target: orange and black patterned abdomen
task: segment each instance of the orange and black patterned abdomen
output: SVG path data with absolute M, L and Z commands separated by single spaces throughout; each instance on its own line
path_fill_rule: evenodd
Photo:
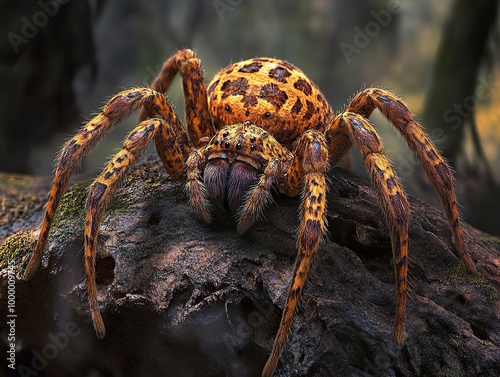
M 208 103 L 215 127 L 219 129 L 227 125 L 237 124 L 248 121 L 268 131 L 282 144 L 291 144 L 300 134 L 309 129 L 324 130 L 326 125 L 333 117 L 333 112 L 320 91 L 305 75 L 302 71 L 287 62 L 270 58 L 256 58 L 233 64 L 221 70 L 214 78 L 208 87 Z

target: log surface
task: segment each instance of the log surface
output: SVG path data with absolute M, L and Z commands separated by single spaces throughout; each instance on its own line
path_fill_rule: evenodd
M 89 315 L 82 256 L 84 203 L 91 179 L 76 180 L 65 195 L 52 230 L 41 269 L 31 282 L 20 279 L 33 246 L 50 180 L 1 175 L 2 213 L 0 220 L 1 292 L 6 292 L 8 259 L 16 274 L 16 368 L 24 367 L 49 376 L 258 376 L 268 356 L 278 326 L 295 258 L 295 237 L 298 224 L 298 199 L 279 196 L 266 212 L 266 218 L 240 237 L 231 215 L 217 214 L 212 224 L 203 224 L 189 207 L 182 183 L 172 181 L 156 157 L 151 157 L 133 168 L 106 212 L 100 229 L 96 268 L 100 306 L 108 333 L 103 340 L 96 339 Z M 392 344 L 395 292 L 390 239 L 375 193 L 367 181 L 339 168 L 331 171 L 328 200 L 328 234 L 318 252 L 276 376 L 500 376 L 500 240 L 465 225 L 466 242 L 479 270 L 476 275 L 469 275 L 456 256 L 447 222 L 439 211 L 411 197 L 410 248 L 410 292 L 407 310 L 405 346 L 399 352 Z M 0 317 L 7 318 L 7 295 L 1 294 Z M 9 329 L 2 322 L 2 334 Z

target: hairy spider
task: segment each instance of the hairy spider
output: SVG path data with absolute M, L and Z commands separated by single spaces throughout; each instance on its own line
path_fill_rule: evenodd
M 359 152 L 370 175 L 390 231 L 396 281 L 396 313 L 393 340 L 397 347 L 403 346 L 407 288 L 409 207 L 406 197 L 384 152 L 380 141 L 368 118 L 377 107 L 402 135 L 438 193 L 453 233 L 458 255 L 470 272 L 476 271 L 465 246 L 455 197 L 452 174 L 446 163 L 401 100 L 390 92 L 377 88 L 368 88 L 355 95 L 345 110 L 335 116 L 319 89 L 300 70 L 287 62 L 270 58 L 256 58 L 236 63 L 221 70 L 206 88 L 200 62 L 192 50 L 181 50 L 168 59 L 150 88 L 136 88 L 117 93 L 81 131 L 65 144 L 59 157 L 37 245 L 24 277 L 30 279 L 38 269 L 54 215 L 71 173 L 85 155 L 107 131 L 137 109 L 141 109 L 139 125 L 127 136 L 123 146 L 91 186 L 86 205 L 84 248 L 86 277 L 93 323 L 98 337 L 105 337 L 105 327 L 99 311 L 95 279 L 95 254 L 97 236 L 102 214 L 130 166 L 137 160 L 153 138 L 157 151 L 171 177 L 184 181 L 194 210 L 205 222 L 210 222 L 212 206 L 231 213 L 237 218 L 237 233 L 244 233 L 259 217 L 271 198 L 271 187 L 288 196 L 300 196 L 300 223 L 298 231 L 296 262 L 277 336 L 262 375 L 271 377 L 277 364 L 314 256 L 325 233 L 327 169 L 338 164 L 354 145 Z M 178 71 L 182 77 L 186 116 L 184 128 L 164 95 Z

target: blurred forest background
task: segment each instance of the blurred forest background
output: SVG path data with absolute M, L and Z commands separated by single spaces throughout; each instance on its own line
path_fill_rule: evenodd
M 392 90 L 402 97 L 417 116 L 456 172 L 458 198 L 466 221 L 492 234 L 500 234 L 500 82 L 499 69 L 500 37 L 498 0 L 419 0 L 343 0 L 277 1 L 253 0 L 197 0 L 175 1 L 96 0 L 80 1 L 59 0 L 17 1 L 0 0 L 0 171 L 36 175 L 51 175 L 55 158 L 62 144 L 114 94 L 123 88 L 149 84 L 159 71 L 164 60 L 179 48 L 194 48 L 203 64 L 207 82 L 222 67 L 231 62 L 257 56 L 268 56 L 282 58 L 301 68 L 322 90 L 336 112 L 342 110 L 354 93 L 367 86 L 376 85 Z M 438 201 L 401 138 L 377 112 L 372 118 L 384 141 L 385 148 L 409 194 L 439 206 Z M 122 125 L 115 128 L 84 161 L 82 170 L 96 174 L 134 124 L 135 116 Z M 182 88 L 178 79 L 168 94 L 180 116 L 183 110 Z M 357 154 L 353 152 L 355 168 L 361 175 L 365 173 Z

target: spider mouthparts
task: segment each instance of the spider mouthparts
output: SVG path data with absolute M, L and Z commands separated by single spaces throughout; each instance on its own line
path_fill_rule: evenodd
M 223 159 L 216 159 L 209 162 L 206 167 L 204 173 L 204 181 L 207 191 L 209 200 L 214 206 L 223 211 L 225 211 L 225 199 L 226 185 L 229 169 L 229 164 L 227 160 Z
M 226 159 L 214 159 L 209 162 L 206 167 L 204 173 L 204 181 L 207 191 L 209 200 L 214 206 L 223 211 L 228 211 L 235 215 L 242 204 L 245 195 L 252 185 L 257 179 L 257 171 L 249 165 L 240 161 L 236 161 L 230 165 Z
M 257 179 L 257 171 L 249 165 L 245 163 L 237 161 L 231 166 L 231 170 L 227 187 L 227 203 L 232 214 L 236 214 L 243 201 L 244 196 Z

